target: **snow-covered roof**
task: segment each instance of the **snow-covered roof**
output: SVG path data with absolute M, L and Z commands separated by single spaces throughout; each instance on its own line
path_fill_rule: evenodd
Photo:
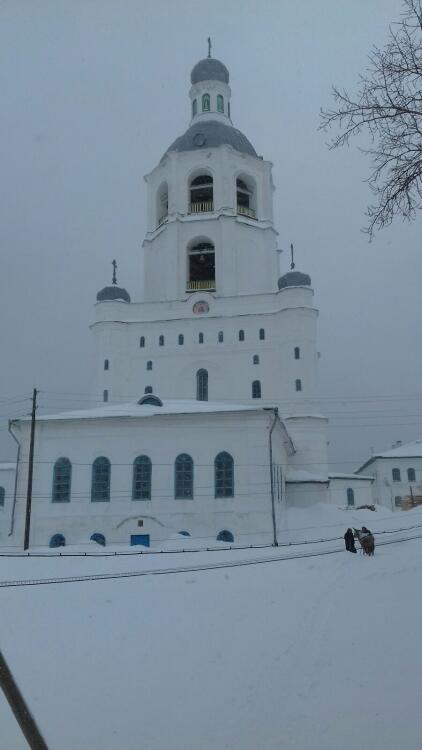
M 352 474 L 336 472 L 329 472 L 329 479 L 336 479 L 365 480 L 369 480 L 374 481 L 374 476 Z
M 162 406 L 150 404 L 139 404 L 135 402 L 116 404 L 107 404 L 95 408 L 63 412 L 55 414 L 37 415 L 37 422 L 67 420 L 114 418 L 124 417 L 133 418 L 142 418 L 160 415 L 193 414 L 247 412 L 261 412 L 265 410 L 263 406 L 233 404 L 207 401 L 185 400 L 168 400 L 162 399 Z M 31 417 L 26 417 L 22 419 L 12 421 L 28 421 Z
M 386 451 L 374 453 L 357 471 L 359 472 L 375 460 L 380 459 L 417 458 L 422 457 L 422 440 L 418 440 L 416 441 L 400 445 Z
M 319 475 L 309 472 L 305 470 L 289 468 L 286 472 L 286 483 L 306 483 L 310 482 L 317 483 L 328 483 L 328 477 Z
M 6 471 L 8 470 L 12 471 L 16 469 L 16 463 L 10 462 L 0 462 L 0 471 L 2 470 Z

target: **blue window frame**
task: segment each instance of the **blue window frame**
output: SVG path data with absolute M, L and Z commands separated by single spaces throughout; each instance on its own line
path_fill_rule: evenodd
M 179 334 L 178 339 L 178 343 L 179 345 L 183 345 L 184 343 L 184 336 L 183 334 Z
M 208 372 L 204 369 L 199 369 L 196 374 L 196 397 L 198 401 L 208 401 Z
M 93 541 L 102 546 L 106 546 L 106 540 L 105 536 L 101 533 L 97 532 L 95 532 L 91 535 L 90 540 Z
M 52 501 L 56 503 L 66 502 L 70 502 L 71 494 L 71 484 L 72 466 L 70 460 L 64 457 L 61 457 L 55 462 L 53 470 L 53 478 Z
M 210 111 L 210 96 L 208 93 L 204 93 L 202 97 L 202 111 Z
M 259 380 L 256 380 L 252 382 L 252 398 L 261 398 L 261 384 Z
M 110 461 L 105 457 L 97 457 L 93 463 L 92 468 L 91 497 L 91 502 L 110 502 L 110 488 L 111 466 Z
M 217 111 L 223 113 L 224 113 L 224 99 L 222 95 L 218 93 L 217 98 Z
M 216 456 L 214 464 L 215 484 L 215 497 L 219 498 L 234 497 L 234 464 L 232 456 L 226 452 L 221 452 Z
M 192 458 L 187 454 L 180 454 L 175 461 L 175 499 L 193 499 L 193 489 L 194 467 Z
M 5 503 L 5 489 L 4 487 L 0 487 L 0 507 L 4 507 Z
M 55 534 L 50 538 L 49 547 L 52 548 L 64 547 L 66 544 L 65 538 L 63 534 L 58 533 L 56 534 Z
M 217 541 L 229 542 L 230 543 L 234 542 L 234 537 L 232 533 L 228 530 L 223 530 L 218 533 L 217 537 Z
M 133 470 L 132 500 L 151 500 L 151 486 L 152 464 L 150 458 L 145 455 L 141 455 L 134 459 Z

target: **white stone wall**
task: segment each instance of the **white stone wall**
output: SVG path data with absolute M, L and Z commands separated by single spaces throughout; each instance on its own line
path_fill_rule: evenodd
M 330 477 L 330 481 L 328 498 L 330 502 L 338 507 L 348 507 L 347 496 L 347 489 L 352 488 L 354 495 L 354 507 L 362 505 L 370 505 L 375 502 L 373 494 L 373 483 L 371 479 L 359 479 L 355 477 Z
M 10 529 L 10 524 L 14 497 L 15 479 L 15 465 L 10 463 L 0 463 L 0 487 L 3 487 L 5 491 L 4 505 L 0 505 L 0 545 L 3 545 L 7 543 L 8 536 Z
M 415 458 L 377 458 L 370 464 L 363 468 L 363 473 L 374 476 L 374 483 L 373 490 L 374 502 L 378 503 L 392 510 L 400 510 L 400 505 L 396 505 L 396 498 L 403 498 L 410 495 L 410 486 L 414 495 L 422 495 L 422 457 Z M 408 481 L 407 472 L 409 468 L 415 469 L 416 475 L 416 482 Z M 392 477 L 392 471 L 394 467 L 400 469 L 401 481 L 394 481 Z
M 167 539 L 183 529 L 203 543 L 213 543 L 219 531 L 227 528 L 234 534 L 236 543 L 251 543 L 255 541 L 272 541 L 271 492 L 269 461 L 269 430 L 273 420 L 273 412 L 244 413 L 160 416 L 134 419 L 113 418 L 89 420 L 38 422 L 36 431 L 31 538 L 31 546 L 47 545 L 53 533 L 64 533 L 68 544 L 87 542 L 93 532 L 103 533 L 109 543 L 128 543 L 132 534 L 141 533 L 150 534 L 152 544 Z M 18 499 L 15 522 L 15 533 L 7 542 L 20 547 L 23 539 L 29 429 L 28 424 L 20 423 L 19 432 L 22 442 L 22 462 L 18 477 Z M 235 467 L 235 498 L 215 499 L 214 494 L 214 458 L 223 449 L 233 456 Z M 184 451 L 194 459 L 194 500 L 174 500 L 174 459 Z M 135 456 L 147 454 L 152 460 L 152 501 L 132 501 L 132 467 Z M 90 500 L 92 463 L 97 456 L 106 456 L 111 462 L 111 501 L 98 503 Z M 72 498 L 70 503 L 52 503 L 51 494 L 54 462 L 62 456 L 69 458 L 72 463 Z M 274 459 L 285 466 L 287 460 L 281 430 L 277 428 L 274 432 Z M 137 526 L 140 519 L 144 521 L 142 529 Z

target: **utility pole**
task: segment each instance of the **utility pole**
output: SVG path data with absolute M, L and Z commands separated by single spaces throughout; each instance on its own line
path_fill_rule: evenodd
M 37 390 L 35 387 L 33 391 L 32 404 L 31 423 L 30 444 L 28 474 L 27 496 L 26 507 L 24 543 L 24 550 L 27 550 L 29 546 L 31 514 L 32 496 L 33 464 L 35 430 L 36 398 L 37 400 Z
M 18 687 L 3 655 L 0 649 L 0 685 L 26 740 L 31 750 L 49 750 L 24 699 Z

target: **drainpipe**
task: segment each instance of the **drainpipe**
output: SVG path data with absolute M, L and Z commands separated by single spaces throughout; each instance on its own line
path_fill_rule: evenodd
M 274 418 L 269 434 L 269 455 L 270 475 L 271 497 L 271 510 L 272 514 L 273 536 L 273 546 L 278 546 L 276 523 L 275 508 L 274 485 L 273 472 L 272 439 L 272 434 L 276 423 L 278 419 L 278 409 L 277 406 L 274 410 Z
M 8 425 L 8 432 L 18 445 L 16 463 L 15 479 L 14 490 L 14 496 L 13 500 L 11 520 L 10 531 L 8 535 L 9 537 L 13 535 L 14 530 L 15 510 L 16 506 L 17 492 L 18 474 L 20 454 L 21 450 L 21 445 L 11 429 L 12 425 L 12 420 L 9 420 Z

